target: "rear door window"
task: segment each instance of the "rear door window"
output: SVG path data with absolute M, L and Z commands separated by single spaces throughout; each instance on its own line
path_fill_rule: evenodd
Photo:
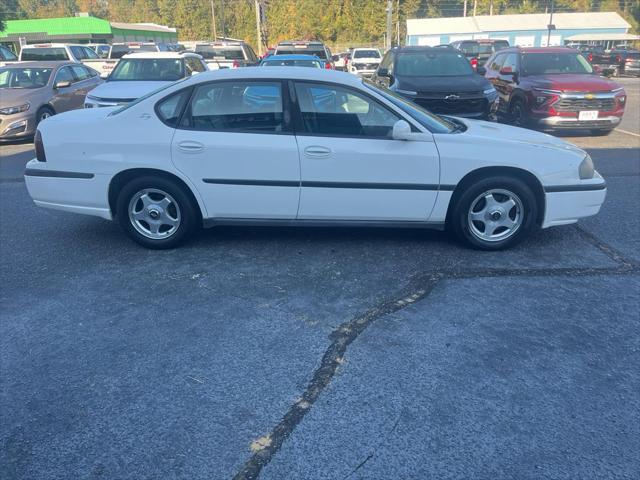
M 86 80 L 86 79 L 90 78 L 90 75 L 87 69 L 80 65 L 72 65 L 71 68 L 74 74 L 78 81 Z
M 180 126 L 187 128 L 204 131 L 218 131 L 256 133 L 280 133 L 285 131 L 282 94 L 282 86 L 280 82 L 246 81 L 218 82 L 197 86 Z
M 21 61 L 47 61 L 70 60 L 64 47 L 43 47 L 41 48 L 33 48 L 23 49 L 21 57 Z

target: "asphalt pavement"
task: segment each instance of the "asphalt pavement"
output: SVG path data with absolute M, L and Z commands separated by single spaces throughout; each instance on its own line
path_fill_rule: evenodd
M 221 228 L 205 231 L 185 247 L 172 251 L 148 251 L 130 242 L 115 224 L 99 219 L 35 208 L 21 180 L 25 162 L 33 156 L 32 145 L 0 145 L 0 478 L 5 479 L 322 479 L 635 479 L 640 477 L 640 205 L 640 89 L 637 80 L 625 80 L 630 102 L 621 129 L 606 137 L 564 136 L 589 151 L 609 185 L 608 198 L 600 214 L 576 225 L 543 230 L 516 248 L 499 254 L 467 250 L 441 232 L 410 230 L 341 229 Z

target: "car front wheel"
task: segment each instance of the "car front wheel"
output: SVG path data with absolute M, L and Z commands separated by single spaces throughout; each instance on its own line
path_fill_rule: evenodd
M 537 218 L 538 212 L 536 198 L 530 187 L 520 179 L 513 177 L 495 177 L 481 180 L 475 183 L 461 194 L 453 207 L 453 212 L 450 218 L 451 226 L 459 239 L 471 247 L 483 250 L 499 250 L 508 248 L 513 246 L 528 236 L 537 226 Z
M 195 228 L 197 220 L 196 208 L 183 188 L 174 181 L 160 177 L 149 176 L 135 179 L 126 184 L 119 193 L 117 200 L 117 215 L 119 223 L 126 233 L 135 241 L 141 245 L 153 249 L 167 249 L 177 247 L 186 240 Z

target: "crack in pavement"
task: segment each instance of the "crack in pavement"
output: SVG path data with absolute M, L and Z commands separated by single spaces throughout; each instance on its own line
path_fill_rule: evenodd
M 627 275 L 640 274 L 640 265 L 581 227 L 574 227 L 583 239 L 611 259 L 617 265 L 610 267 L 569 267 L 536 269 L 532 268 L 508 269 L 509 268 L 461 270 L 452 269 L 415 275 L 408 279 L 407 285 L 395 295 L 360 315 L 356 316 L 337 327 L 329 336 L 330 343 L 323 356 L 319 367 L 314 371 L 313 375 L 300 399 L 294 403 L 276 426 L 267 435 L 271 441 L 262 448 L 254 452 L 235 475 L 233 480 L 255 480 L 299 424 L 334 377 L 339 365 L 343 363 L 343 358 L 349 345 L 377 319 L 395 312 L 426 298 L 441 281 L 476 278 L 558 276 L 574 276 L 578 277 L 604 275 Z M 375 453 L 371 454 L 353 470 L 350 475 L 363 466 Z

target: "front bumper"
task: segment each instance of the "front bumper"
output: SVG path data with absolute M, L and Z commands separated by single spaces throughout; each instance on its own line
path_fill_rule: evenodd
M 604 179 L 596 172 L 593 179 L 588 180 L 584 180 L 575 185 L 567 185 L 545 186 L 545 199 L 546 203 L 545 214 L 542 228 L 575 223 L 581 218 L 592 216 L 597 214 L 605 200 L 607 192 L 606 183 Z
M 40 162 L 34 159 L 27 163 L 24 177 L 28 192 L 35 204 L 41 207 L 95 216 L 110 220 L 113 218 L 108 204 L 108 190 L 111 179 L 110 175 L 55 170 L 48 167 L 46 162 Z
M 611 115 L 609 116 L 600 117 L 596 120 L 584 121 L 580 121 L 577 117 L 559 116 L 554 116 L 532 119 L 531 123 L 536 126 L 543 128 L 552 129 L 603 129 L 601 130 L 614 129 L 620 123 L 621 117 Z

